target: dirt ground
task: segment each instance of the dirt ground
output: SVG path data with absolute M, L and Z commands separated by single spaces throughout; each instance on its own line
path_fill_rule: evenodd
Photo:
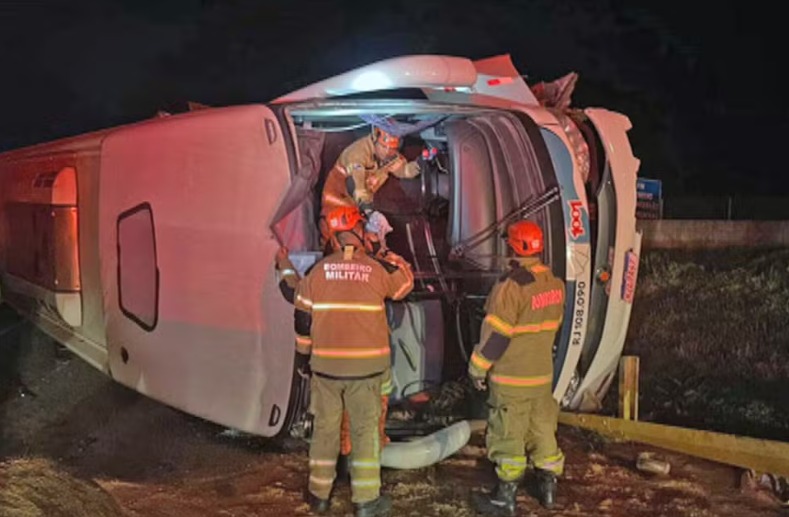
M 298 440 L 272 441 L 238 434 L 164 406 L 113 383 L 80 360 L 58 352 L 52 342 L 25 324 L 14 326 L 14 317 L 0 308 L 0 328 L 10 329 L 0 336 L 0 513 L 4 517 L 176 517 L 241 517 L 271 515 L 309 515 L 301 494 L 307 478 L 306 444 Z M 518 497 L 519 515 L 709 516 L 782 515 L 768 492 L 738 489 L 740 473 L 735 469 L 674 454 L 662 453 L 671 464 L 671 474 L 657 478 L 634 469 L 636 454 L 652 449 L 635 444 L 607 442 L 595 435 L 560 427 L 559 438 L 567 457 L 567 471 L 560 485 L 557 510 L 543 511 L 524 488 Z M 484 457 L 483 438 L 478 432 L 458 454 L 435 466 L 415 471 L 384 471 L 384 490 L 394 496 L 395 516 L 472 516 L 469 500 L 470 491 L 494 483 L 493 471 Z M 332 515 L 351 515 L 348 480 L 339 482 L 332 503 Z
M 307 476 L 306 443 L 296 440 L 273 441 L 241 435 L 152 401 L 114 383 L 80 360 L 72 357 L 0 305 L 0 517 L 126 517 L 309 515 L 301 495 Z M 713 252 L 645 252 L 625 351 L 641 357 L 641 417 L 646 420 L 786 440 L 789 435 L 789 340 L 789 250 L 751 251 L 734 250 Z M 524 487 L 519 496 L 519 515 L 703 516 L 784 515 L 770 491 L 742 484 L 740 470 L 662 451 L 656 451 L 672 464 L 668 476 L 651 476 L 634 468 L 637 453 L 655 449 L 631 443 L 614 443 L 576 429 L 560 428 L 559 439 L 567 457 L 567 471 L 560 484 L 557 510 L 543 511 Z M 473 516 L 468 500 L 471 491 L 494 483 L 492 468 L 485 459 L 483 434 L 475 433 L 469 445 L 439 465 L 415 471 L 384 471 L 384 490 L 394 496 L 395 516 Z M 340 480 L 332 502 L 332 515 L 351 515 L 348 480 Z M 605 401 L 609 412 L 617 404 L 614 392 Z

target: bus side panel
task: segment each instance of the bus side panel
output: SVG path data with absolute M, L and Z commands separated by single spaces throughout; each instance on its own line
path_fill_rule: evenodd
M 285 141 L 274 115 L 265 105 L 202 110 L 162 119 L 111 134 L 105 141 L 102 151 L 100 222 L 101 273 L 105 286 L 105 305 L 112 376 L 120 382 L 174 407 L 230 427 L 271 437 L 282 428 L 289 402 L 294 356 L 293 309 L 280 295 L 272 264 L 278 245 L 268 226 L 291 180 Z
M 99 165 L 98 150 L 100 135 L 93 134 L 0 154 L 0 269 L 5 299 L 34 322 L 41 329 L 102 371 L 107 371 L 104 325 L 96 243 L 98 220 L 97 210 Z

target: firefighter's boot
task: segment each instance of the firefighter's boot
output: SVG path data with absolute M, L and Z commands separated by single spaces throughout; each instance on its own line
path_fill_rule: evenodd
M 473 505 L 478 514 L 510 517 L 515 515 L 516 503 L 516 494 L 518 486 L 518 481 L 509 482 L 499 481 L 495 491 L 489 494 L 475 493 L 472 496 Z
M 392 508 L 392 502 L 390 497 L 386 495 L 380 495 L 378 498 L 368 502 L 357 504 L 356 507 L 355 517 L 387 517 L 390 515 Z
M 557 487 L 557 478 L 553 473 L 545 470 L 537 469 L 536 475 L 537 479 L 537 491 L 540 504 L 547 509 L 551 509 L 554 507 Z

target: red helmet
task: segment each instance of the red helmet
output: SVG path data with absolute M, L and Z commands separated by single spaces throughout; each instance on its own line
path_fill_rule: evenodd
M 341 206 L 333 209 L 329 212 L 326 218 L 330 233 L 333 234 L 339 232 L 352 230 L 359 222 L 363 221 L 363 217 L 360 213 L 358 208 L 354 206 Z
M 542 251 L 544 246 L 543 234 L 541 228 L 535 223 L 530 221 L 522 220 L 510 225 L 507 231 L 507 241 L 517 255 L 524 256 L 528 256 L 536 254 Z
M 373 127 L 373 137 L 374 143 L 382 146 L 387 149 L 392 150 L 398 150 L 401 142 L 400 137 L 390 134 L 378 127 Z

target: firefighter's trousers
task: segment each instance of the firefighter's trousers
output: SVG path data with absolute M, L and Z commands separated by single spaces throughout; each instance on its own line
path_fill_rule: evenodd
M 489 399 L 489 415 L 486 442 L 489 458 L 496 466 L 496 473 L 500 480 L 508 482 L 518 480 L 523 476 L 527 466 L 527 456 L 535 467 L 560 475 L 563 471 L 564 457 L 557 444 L 556 436 L 559 408 L 548 387 L 537 392 L 532 389 L 498 386 L 491 383 Z
M 393 384 L 391 374 L 391 368 L 387 368 L 382 375 L 381 392 L 381 413 L 379 419 L 380 446 L 383 447 L 389 442 L 385 428 L 388 409 L 389 398 L 393 390 Z M 350 419 L 347 409 L 343 414 L 341 429 L 341 454 L 345 456 L 350 455 L 352 449 L 352 445 L 350 433 Z
M 382 374 L 359 380 L 348 380 L 328 378 L 314 372 L 311 382 L 311 411 L 314 416 L 314 426 L 309 455 L 310 459 L 309 491 L 319 499 L 328 499 L 331 491 L 336 473 L 336 463 L 340 450 L 340 429 L 343 411 L 347 409 L 350 419 L 350 431 L 353 448 L 350 459 L 350 466 L 353 503 L 362 503 L 376 499 L 380 493 L 380 463 L 379 420 L 381 409 L 381 390 Z

